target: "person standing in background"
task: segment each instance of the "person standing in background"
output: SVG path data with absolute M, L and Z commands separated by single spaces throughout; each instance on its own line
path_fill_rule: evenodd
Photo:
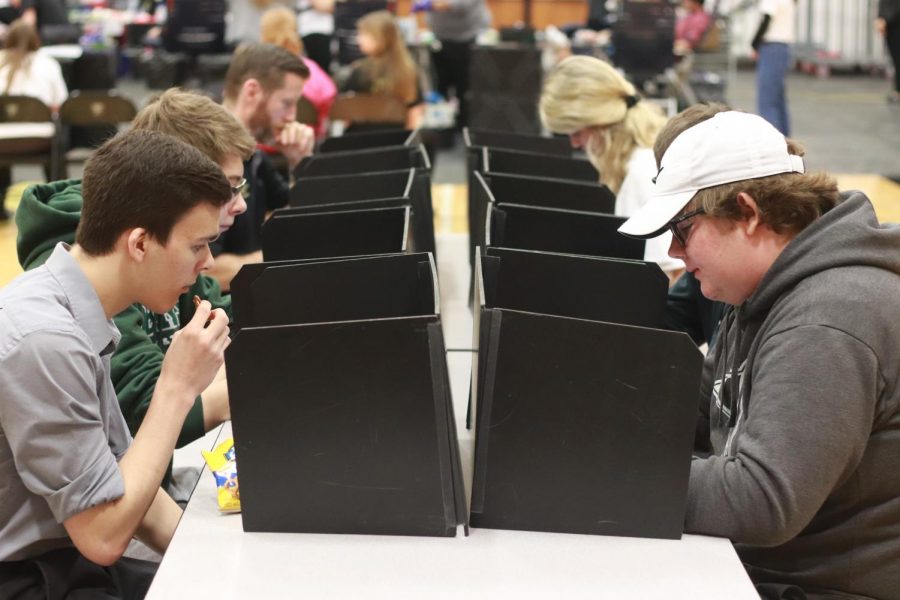
M 297 25 L 302 42 L 308 57 L 319 65 L 324 72 L 329 73 L 332 60 L 331 43 L 334 30 L 334 0 L 298 0 L 298 10 Z
M 900 104 L 900 0 L 879 0 L 878 7 L 878 17 L 875 22 L 875 28 L 885 38 L 894 68 L 894 87 L 888 96 L 888 103 Z
M 226 30 L 226 43 L 236 46 L 236 45 L 247 42 L 260 42 L 260 28 L 262 15 L 268 9 L 280 6 L 285 7 L 291 7 L 291 0 L 228 0 L 228 9 L 229 13 Z
M 785 136 L 790 135 L 790 123 L 787 105 L 785 78 L 791 63 L 791 45 L 795 40 L 795 0 L 760 0 L 761 22 L 752 42 L 754 57 L 757 62 L 757 98 L 758 114 L 774 126 Z
M 471 60 L 471 48 L 479 34 L 490 26 L 491 14 L 484 0 L 419 0 L 413 4 L 413 11 L 429 11 L 429 24 L 441 47 L 431 53 L 437 76 L 437 91 L 447 99 L 452 88 L 459 103 L 459 112 L 456 124 L 457 128 L 466 127 L 468 120 L 468 109 L 467 96 L 469 81 L 469 68 Z

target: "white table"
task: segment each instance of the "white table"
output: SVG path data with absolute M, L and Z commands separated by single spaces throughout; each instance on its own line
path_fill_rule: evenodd
M 729 540 L 688 534 L 678 541 L 480 529 L 473 529 L 468 537 L 442 538 L 308 534 L 243 533 L 240 515 L 221 515 L 217 510 L 214 479 L 205 468 L 147 597 L 151 600 L 193 599 L 318 598 L 425 598 L 432 599 L 527 598 L 702 599 L 757 600 L 757 595 Z M 471 353 L 460 351 L 447 354 L 458 428 L 464 479 L 469 484 L 474 443 L 472 433 L 464 428 Z M 442 310 L 455 313 L 449 320 L 456 327 L 466 327 L 464 288 L 468 288 L 468 275 L 444 272 L 445 260 L 455 254 L 454 264 L 465 263 L 465 241 L 444 238 L 437 251 L 441 257 Z M 230 422 L 220 432 L 221 440 L 231 435 Z

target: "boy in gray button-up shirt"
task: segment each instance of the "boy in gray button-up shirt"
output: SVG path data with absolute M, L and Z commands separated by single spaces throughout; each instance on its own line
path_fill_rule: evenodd
M 84 204 L 74 247 L 59 244 L 45 265 L 20 276 L 0 291 L 0 509 L 0 597 L 64 597 L 71 593 L 101 591 L 127 598 L 147 587 L 153 570 L 119 558 L 133 536 L 162 552 L 171 538 L 181 510 L 158 486 L 184 419 L 195 398 L 215 376 L 228 341 L 227 317 L 204 301 L 191 322 L 176 336 L 167 354 L 148 413 L 134 440 L 130 437 L 110 382 L 109 359 L 120 337 L 111 317 L 136 301 L 163 313 L 212 261 L 207 243 L 217 237 L 219 207 L 231 198 L 230 186 L 220 168 L 197 150 L 169 136 L 157 132 L 131 131 L 109 141 L 85 167 Z

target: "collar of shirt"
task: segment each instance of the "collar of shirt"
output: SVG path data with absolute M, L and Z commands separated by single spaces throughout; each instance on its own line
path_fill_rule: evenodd
M 78 264 L 69 252 L 70 246 L 63 242 L 59 242 L 46 263 L 47 269 L 59 283 L 66 295 L 72 314 L 89 337 L 96 351 L 102 356 L 113 352 L 120 339 L 120 333 L 111 319 L 107 319 L 96 291 Z

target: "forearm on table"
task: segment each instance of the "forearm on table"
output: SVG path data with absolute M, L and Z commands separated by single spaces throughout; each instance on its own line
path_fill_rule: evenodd
M 164 381 L 158 384 L 149 410 L 131 445 L 118 464 L 125 491 L 124 495 L 117 500 L 92 507 L 65 520 L 65 527 L 79 551 L 95 563 L 107 566 L 119 559 L 138 529 L 159 492 L 159 483 L 162 479 L 170 459 L 185 416 L 194 399 L 194 395 Z M 159 396 L 169 395 L 161 402 Z
M 163 554 L 172 538 L 183 511 L 168 494 L 161 489 L 158 489 L 155 497 L 139 526 L 135 536 L 146 545 L 158 553 Z

